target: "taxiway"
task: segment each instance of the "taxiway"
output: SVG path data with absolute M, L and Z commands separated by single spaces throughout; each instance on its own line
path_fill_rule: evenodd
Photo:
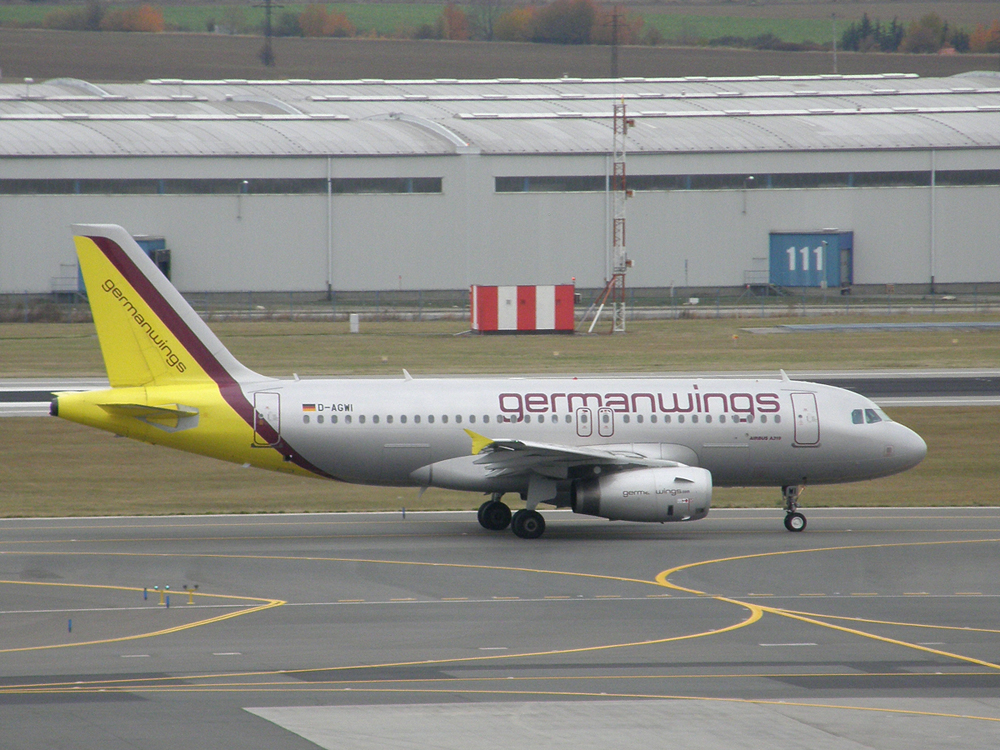
M 3 748 L 239 747 L 243 748 L 494 747 L 647 747 L 978 748 L 1000 745 L 1000 508 L 924 509 L 808 509 L 810 528 L 804 535 L 784 532 L 780 510 L 718 510 L 694 524 L 656 526 L 606 522 L 550 511 L 547 535 L 533 543 L 480 529 L 472 513 L 0 520 L 0 723 Z

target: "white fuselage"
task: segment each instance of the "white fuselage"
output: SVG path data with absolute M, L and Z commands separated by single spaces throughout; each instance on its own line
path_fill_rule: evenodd
M 332 476 L 350 482 L 389 485 L 432 485 L 487 492 L 525 492 L 524 478 L 437 475 L 433 482 L 417 469 L 471 454 L 468 430 L 495 440 L 523 440 L 628 453 L 702 467 L 710 471 L 716 486 L 779 486 L 853 481 L 894 474 L 920 462 L 927 450 L 918 434 L 888 419 L 868 398 L 835 387 L 779 379 L 555 378 L 431 378 L 408 379 L 272 381 L 245 387 L 248 399 L 280 411 L 280 434 L 306 459 Z

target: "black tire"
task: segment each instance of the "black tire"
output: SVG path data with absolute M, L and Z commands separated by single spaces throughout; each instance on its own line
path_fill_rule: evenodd
M 784 521 L 785 528 L 791 532 L 800 532 L 806 529 L 807 521 L 803 514 L 796 512 L 792 513 L 786 514 Z
M 493 531 L 501 531 L 507 528 L 511 523 L 512 516 L 510 508 L 505 504 L 499 501 L 495 501 L 491 500 L 486 502 L 480 507 L 478 515 L 479 522 L 485 529 Z
M 545 527 L 545 522 L 543 516 L 536 511 L 523 509 L 516 512 L 513 517 L 511 524 L 512 530 L 515 535 L 524 539 L 535 539 L 539 537 L 544 533 Z

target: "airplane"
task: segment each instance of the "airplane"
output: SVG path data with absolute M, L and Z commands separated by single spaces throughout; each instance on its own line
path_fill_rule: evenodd
M 926 457 L 926 444 L 917 433 L 891 419 L 872 401 L 851 391 L 787 378 L 670 378 L 658 377 L 414 378 L 404 369 L 401 378 L 274 379 L 241 365 L 123 228 L 112 224 L 73 226 L 75 245 L 111 387 L 107 390 L 55 393 L 50 412 L 54 416 L 138 440 L 270 470 L 359 484 L 461 490 L 489 495 L 478 511 L 479 524 L 491 531 L 511 529 L 518 538 L 538 539 L 546 528 L 539 504 L 572 509 L 575 513 L 617 520 L 666 523 L 699 520 L 709 513 L 713 486 L 773 486 L 782 488 L 787 530 L 801 533 L 807 523 L 797 504 L 804 485 L 849 482 L 886 476 L 909 469 Z M 502 497 L 518 494 L 526 507 L 513 513 Z

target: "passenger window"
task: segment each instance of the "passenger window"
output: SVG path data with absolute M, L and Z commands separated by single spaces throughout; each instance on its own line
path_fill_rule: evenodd
M 706 423 L 712 423 L 712 416 L 710 415 L 706 415 L 705 419 Z
M 336 415 L 331 415 L 331 416 L 330 420 L 331 424 L 337 424 L 338 420 L 338 416 Z
M 571 414 L 567 414 L 565 417 L 565 422 L 567 423 L 571 423 L 572 421 L 572 416 Z
M 761 415 L 760 419 L 761 423 L 766 423 L 767 421 L 767 416 L 765 415 Z
M 360 415 L 359 418 L 359 422 L 360 424 L 364 424 L 366 420 L 366 419 L 365 415 Z
M 318 415 L 317 418 L 317 422 L 318 424 L 322 424 L 324 422 L 324 418 L 323 415 Z
M 692 415 L 692 423 L 698 423 L 699 419 L 698 415 Z
M 863 411 L 860 409 L 856 409 L 851 412 L 852 424 L 863 424 Z
M 420 415 L 415 415 L 414 418 L 414 422 L 418 424 L 421 422 L 421 418 Z
M 531 417 L 530 415 L 526 415 L 523 417 L 523 421 L 526 423 L 530 423 L 531 421 Z
M 401 415 L 400 418 L 400 422 L 401 424 L 405 424 L 407 422 L 407 418 L 406 415 Z
M 374 424 L 378 424 L 380 420 L 380 418 L 378 415 L 374 415 L 372 420 Z
M 684 423 L 685 419 L 684 415 L 679 415 L 678 418 L 678 423 Z
M 608 424 L 610 420 L 609 414 L 603 414 L 603 423 Z M 623 417 L 624 423 L 630 423 L 630 416 L 626 413 Z
M 882 421 L 880 416 L 878 414 L 874 409 L 865 409 L 866 422 L 870 424 L 880 422 Z
M 448 416 L 446 415 L 442 415 L 441 420 L 442 418 L 442 423 L 447 424 L 448 422 Z
M 726 421 L 726 415 L 720 415 L 719 419 L 720 423 L 725 423 Z
M 637 423 L 643 423 L 644 418 L 643 415 L 640 414 L 636 416 L 636 419 Z
M 670 415 L 664 415 L 664 423 L 667 424 L 671 423 L 672 419 Z
M 352 419 L 351 415 L 346 415 L 345 418 L 345 422 L 346 424 L 350 424 L 352 423 Z
M 654 424 L 656 424 L 658 420 L 658 418 L 656 414 L 652 414 L 650 417 L 650 422 Z
M 476 422 L 475 415 L 470 415 L 469 418 L 469 422 L 473 424 Z
M 483 422 L 484 424 L 489 423 L 489 417 L 488 415 L 484 415 L 483 418 Z
M 775 424 L 777 424 L 781 422 L 781 418 L 780 415 L 775 415 L 773 420 Z
M 391 415 L 387 415 L 386 419 L 388 424 L 392 424 L 394 420 L 393 416 Z
M 310 419 L 308 415 L 304 415 L 303 417 L 303 421 L 305 424 L 309 424 L 310 423 Z
M 460 415 L 456 415 L 455 420 L 457 424 L 463 423 L 462 422 L 462 416 Z

